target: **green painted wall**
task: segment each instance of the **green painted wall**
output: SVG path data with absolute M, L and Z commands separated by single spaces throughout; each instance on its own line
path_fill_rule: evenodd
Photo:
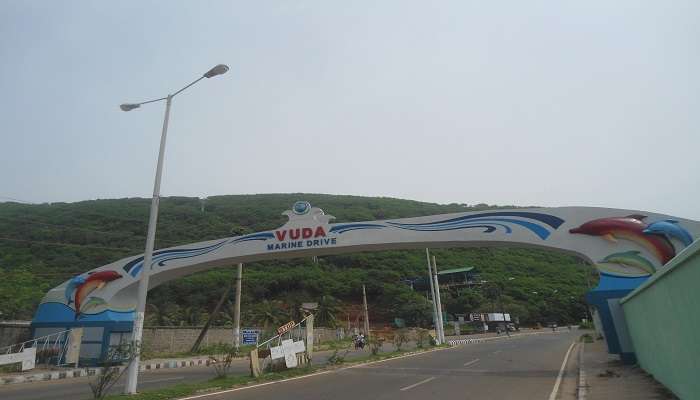
M 662 270 L 621 301 L 629 331 L 640 366 L 682 399 L 700 399 L 700 241 L 696 241 L 677 256 Z

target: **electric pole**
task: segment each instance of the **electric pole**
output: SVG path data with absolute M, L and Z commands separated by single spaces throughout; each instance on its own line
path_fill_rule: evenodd
M 234 310 L 234 346 L 237 350 L 240 346 L 240 305 L 241 301 L 242 279 L 242 271 L 243 263 L 238 264 L 236 279 L 236 288 Z
M 438 317 L 440 328 L 440 332 L 441 342 L 444 343 L 445 341 L 444 328 L 444 324 L 442 316 L 441 298 L 440 293 L 438 275 L 435 256 L 432 256 L 433 265 L 434 271 L 434 280 L 436 300 L 436 304 L 438 312 Z
M 364 320 L 364 324 L 365 334 L 366 338 L 369 338 L 369 325 L 368 310 L 366 294 L 365 286 L 363 283 L 362 288 L 363 298 Z
M 438 313 L 436 298 L 433 280 L 431 262 L 430 257 L 429 250 L 430 249 L 426 248 L 426 253 L 428 269 L 428 278 L 430 289 L 430 293 L 432 297 L 433 309 L 433 315 L 436 332 L 436 340 L 437 344 L 441 344 L 439 324 Z

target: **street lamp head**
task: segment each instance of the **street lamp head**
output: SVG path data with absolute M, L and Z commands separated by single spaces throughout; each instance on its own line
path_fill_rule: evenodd
M 205 73 L 203 76 L 207 78 L 211 78 L 215 76 L 225 74 L 229 69 L 228 65 L 220 64 L 214 67 Z
M 120 107 L 121 110 L 126 112 L 140 107 L 140 104 L 136 104 L 124 103 L 126 104 L 121 104 Z

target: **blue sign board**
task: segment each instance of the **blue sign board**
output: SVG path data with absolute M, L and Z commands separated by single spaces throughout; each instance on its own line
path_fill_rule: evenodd
M 249 329 L 243 329 L 242 331 L 241 329 L 242 342 L 240 342 L 244 345 L 252 345 L 257 344 L 260 331 L 259 330 Z

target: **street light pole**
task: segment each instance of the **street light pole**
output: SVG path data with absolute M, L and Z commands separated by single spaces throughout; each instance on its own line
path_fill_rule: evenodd
M 136 393 L 141 347 L 145 309 L 149 281 L 150 269 L 154 246 L 159 204 L 159 199 L 164 155 L 170 111 L 172 100 L 172 96 L 168 95 L 166 99 L 166 108 L 162 131 L 152 200 L 151 204 L 145 253 L 138 286 L 136 311 L 133 328 L 133 334 L 134 356 L 131 361 L 127 374 L 127 383 L 125 389 L 125 393 L 130 394 Z
M 242 271 L 243 263 L 238 264 L 236 279 L 236 289 L 234 311 L 234 346 L 237 350 L 240 348 L 240 305 L 241 301 L 242 279 Z
M 140 361 L 140 355 L 142 344 L 143 325 L 149 280 L 154 248 L 157 223 L 162 173 L 164 156 L 170 112 L 173 97 L 205 78 L 209 78 L 226 73 L 229 68 L 225 65 L 219 64 L 208 71 L 201 77 L 172 94 L 167 95 L 166 97 L 139 103 L 126 103 L 119 106 L 122 111 L 130 111 L 146 104 L 166 100 L 166 107 L 160 143 L 153 194 L 150 210 L 147 238 L 143 262 L 137 292 L 137 301 L 132 332 L 133 356 L 128 367 L 125 394 L 133 394 L 137 392 L 138 373 Z

